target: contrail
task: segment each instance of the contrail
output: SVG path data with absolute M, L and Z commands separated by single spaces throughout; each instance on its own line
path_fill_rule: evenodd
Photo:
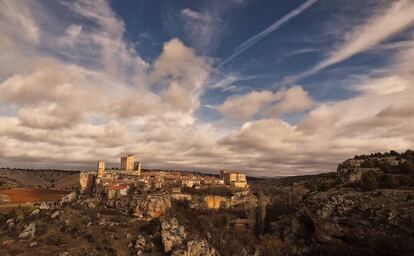
M 307 9 L 320 0 L 309 0 L 304 3 L 283 17 L 261 32 L 247 40 L 235 49 L 233 54 L 218 65 L 219 68 L 239 55 L 271 33 L 278 29 L 287 22 Z

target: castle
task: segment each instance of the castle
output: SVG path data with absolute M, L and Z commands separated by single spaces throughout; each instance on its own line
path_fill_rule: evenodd
M 107 206 L 115 206 L 119 200 L 128 196 L 133 196 L 163 193 L 169 194 L 173 197 L 180 198 L 185 198 L 189 196 L 184 194 L 194 190 L 210 188 L 227 188 L 235 190 L 244 190 L 248 189 L 247 179 L 245 174 L 238 171 L 221 170 L 219 178 L 215 175 L 199 174 L 187 172 L 169 171 L 146 171 L 141 174 L 141 162 L 135 162 L 135 158 L 133 154 L 121 156 L 119 169 L 106 170 L 106 166 L 105 161 L 98 161 L 96 171 L 84 171 L 80 173 L 80 189 L 82 194 L 89 195 L 93 195 L 106 201 Z M 207 207 L 216 209 L 220 207 L 220 200 L 216 198 L 206 198 Z

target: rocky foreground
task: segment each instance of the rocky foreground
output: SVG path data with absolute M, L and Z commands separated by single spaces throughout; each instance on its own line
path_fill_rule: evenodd
M 123 199 L 109 200 L 102 196 L 84 195 L 77 192 L 71 193 L 58 202 L 36 204 L 29 208 L 21 208 L 0 216 L 0 255 L 172 255 L 177 256 L 264 255 L 414 255 L 414 166 L 410 164 L 414 156 L 411 151 L 403 155 L 392 153 L 369 156 L 360 156 L 340 164 L 336 173 L 278 179 L 256 179 L 250 181 L 251 191 L 209 191 L 212 195 L 206 195 L 201 190 L 190 190 L 175 195 L 166 191 L 138 192 Z

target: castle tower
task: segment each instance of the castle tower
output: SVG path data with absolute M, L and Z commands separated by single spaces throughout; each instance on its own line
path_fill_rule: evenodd
M 134 165 L 134 171 L 137 175 L 141 175 L 141 162 L 136 162 Z
M 134 155 L 130 154 L 132 155 L 126 155 L 128 156 L 121 157 L 121 170 L 123 170 L 131 172 L 134 170 Z
M 102 178 L 105 174 L 105 162 L 103 161 L 98 161 L 97 170 L 97 178 Z

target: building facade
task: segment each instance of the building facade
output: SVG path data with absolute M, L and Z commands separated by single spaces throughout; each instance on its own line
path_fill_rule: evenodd
M 105 176 L 105 162 L 103 161 L 98 161 L 97 170 L 97 178 L 101 178 Z
M 134 155 L 126 155 L 128 156 L 121 157 L 121 170 L 130 171 L 132 172 L 134 169 Z
M 239 188 L 246 188 L 248 187 L 247 183 L 246 174 L 240 172 L 234 171 L 227 171 L 224 170 L 220 171 L 220 176 L 223 180 L 225 184 L 231 186 Z
M 134 171 L 137 175 L 141 175 L 141 162 L 138 162 L 134 163 Z

